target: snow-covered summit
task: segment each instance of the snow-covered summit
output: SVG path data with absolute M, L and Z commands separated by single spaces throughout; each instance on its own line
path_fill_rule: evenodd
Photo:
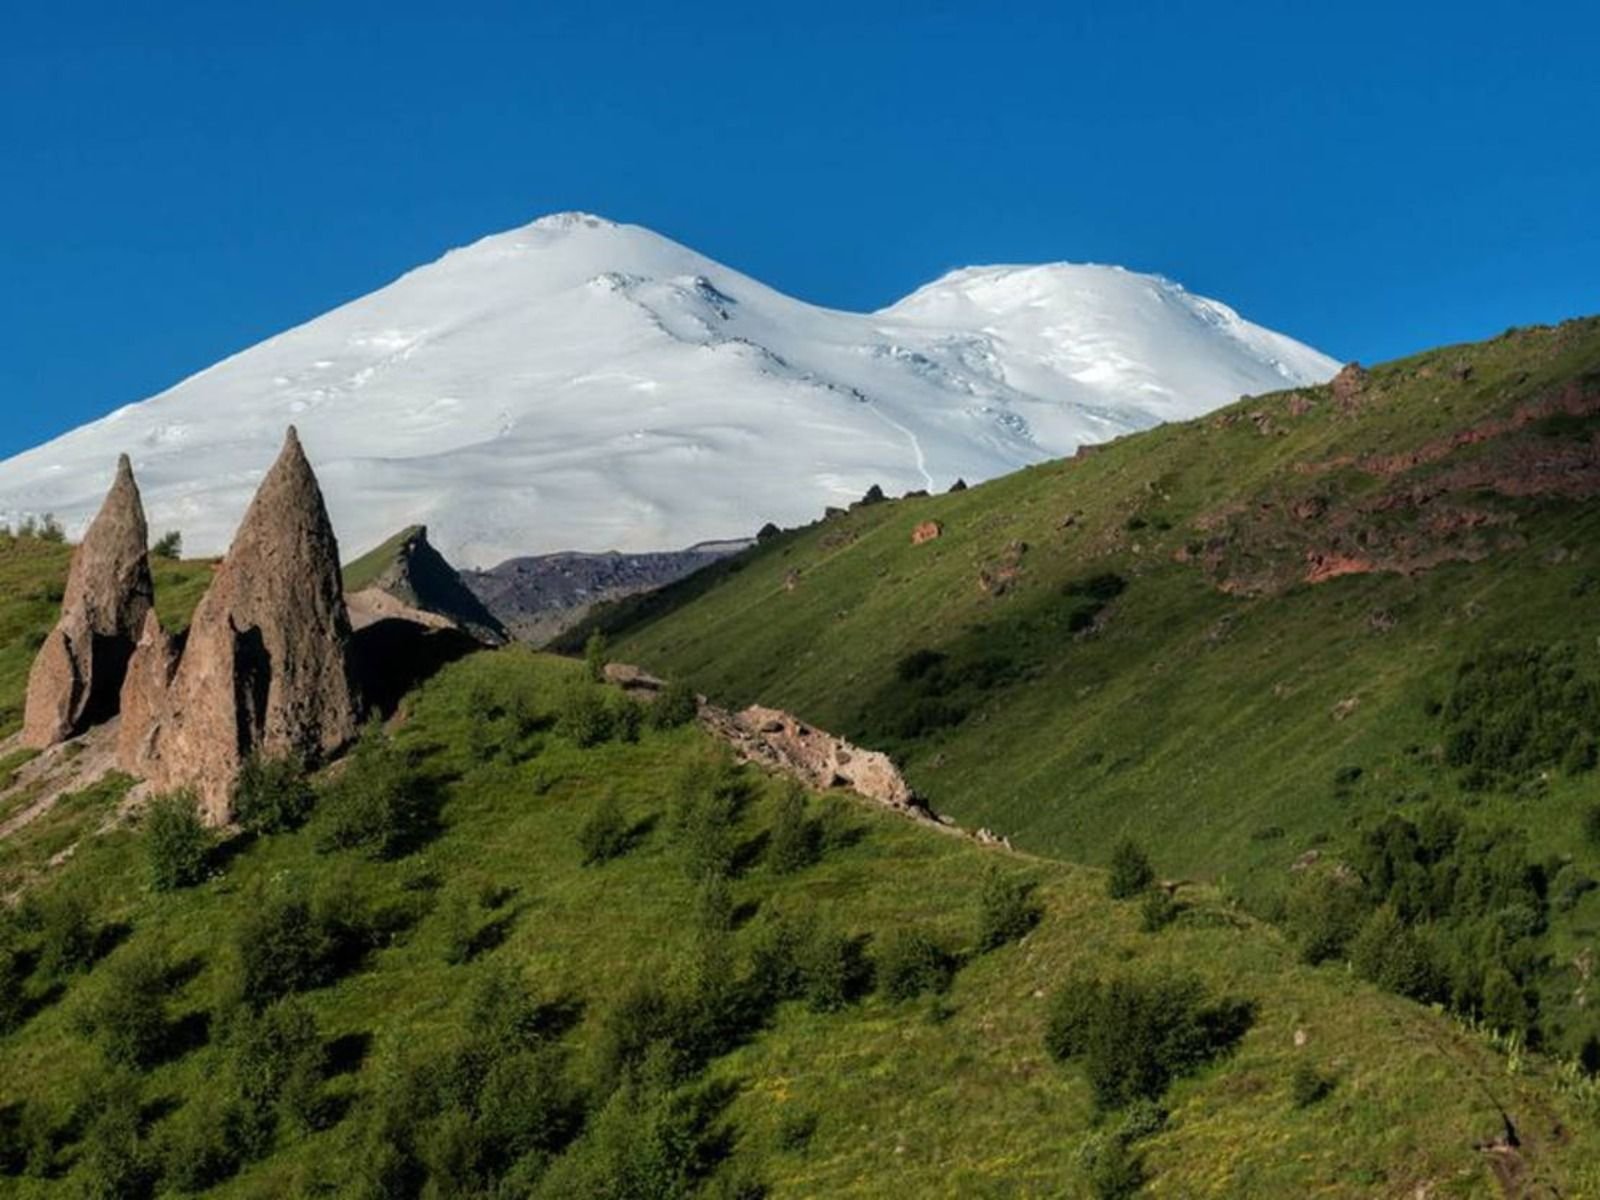
M 0 464 L 0 520 L 54 511 L 74 532 L 95 510 L 120 450 L 132 455 L 154 529 L 181 529 L 189 552 L 221 552 L 289 423 L 298 424 L 349 557 L 409 524 L 426 524 L 444 553 L 465 567 L 556 549 L 652 551 L 748 533 L 767 520 L 794 524 L 880 484 L 890 493 L 982 479 L 1164 420 L 1193 416 L 1244 395 L 1328 378 L 1336 362 L 1159 277 L 1094 265 L 975 267 L 953 272 L 875 314 L 840 313 L 795 300 L 645 228 L 564 212 L 452 251 L 375 292 L 229 358 L 155 396 Z

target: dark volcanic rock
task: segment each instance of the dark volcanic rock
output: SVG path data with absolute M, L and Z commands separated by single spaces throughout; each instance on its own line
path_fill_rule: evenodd
M 338 547 L 317 482 L 292 427 L 278 460 L 267 473 L 210 588 L 196 610 L 181 657 L 150 729 L 128 731 L 134 760 L 123 764 L 159 789 L 193 787 L 209 820 L 220 823 L 229 819 L 230 787 L 243 760 L 255 752 L 270 757 L 296 755 L 314 763 L 338 750 L 356 736 L 361 707 L 352 678 L 349 650 L 351 632 L 341 585 Z
M 29 676 L 22 744 L 42 749 L 83 732 L 86 728 L 115 714 L 128 661 L 154 599 L 147 554 L 148 530 L 139 492 L 127 455 L 120 457 L 115 480 L 101 509 L 73 555 L 60 620 L 39 651 Z
M 518 640 L 544 644 L 578 623 L 596 605 L 668 585 L 747 547 L 748 541 L 703 543 L 683 551 L 629 554 L 615 552 L 599 554 L 568 552 L 510 560 L 486 571 L 463 572 L 461 580 Z

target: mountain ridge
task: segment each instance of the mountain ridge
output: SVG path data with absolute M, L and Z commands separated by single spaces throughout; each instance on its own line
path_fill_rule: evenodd
M 1331 375 L 1335 362 L 1158 277 L 1089 265 L 963 268 L 874 313 L 849 313 L 808 304 L 643 227 L 560 213 L 451 251 L 370 293 L 231 356 L 160 393 L 0 463 L 0 521 L 53 511 L 73 532 L 104 487 L 104 471 L 122 449 L 135 459 L 155 527 L 182 529 L 191 552 L 217 553 L 286 424 L 299 424 L 319 465 L 336 523 L 353 545 L 374 544 L 404 525 L 428 524 L 446 557 L 466 568 L 551 551 L 650 551 L 749 535 L 766 520 L 793 525 L 878 483 L 893 493 L 991 477 L 1121 433 L 1210 409 L 1237 396 Z

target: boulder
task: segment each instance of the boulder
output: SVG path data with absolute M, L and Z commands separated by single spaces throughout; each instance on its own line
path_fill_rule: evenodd
M 920 545 L 938 538 L 942 535 L 943 527 L 941 523 L 935 520 L 927 520 L 916 525 L 911 534 L 911 541 L 913 545 Z
M 126 769 L 141 771 L 155 789 L 192 788 L 212 824 L 230 820 L 230 788 L 243 761 L 252 754 L 320 761 L 350 742 L 358 731 L 362 708 L 353 679 L 350 655 L 351 627 L 342 591 L 338 547 L 318 484 L 292 426 L 279 458 L 265 476 L 225 558 L 194 615 L 186 641 L 157 716 Z
M 114 716 L 129 658 L 153 603 L 154 590 L 148 564 L 148 529 L 140 495 L 127 455 L 120 457 L 114 482 L 102 506 L 73 555 L 63 599 L 61 617 L 36 656 L 29 678 L 22 738 L 24 745 L 41 750 L 84 732 L 89 726 Z

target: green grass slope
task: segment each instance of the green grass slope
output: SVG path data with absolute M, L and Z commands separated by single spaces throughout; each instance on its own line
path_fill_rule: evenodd
M 1560 757 L 1489 779 L 1451 765 L 1457 747 L 1448 704 L 1462 664 L 1500 647 L 1565 647 L 1582 696 L 1561 731 L 1575 743 L 1599 734 L 1600 647 L 1592 635 L 1600 556 L 1600 320 L 1589 319 L 1426 353 L 1373 369 L 1363 382 L 1271 395 L 955 494 L 868 506 L 772 540 L 667 592 L 605 614 L 615 655 L 692 683 L 722 701 L 774 704 L 897 756 L 917 790 L 968 826 L 988 825 L 1035 852 L 1100 863 L 1121 836 L 1136 835 L 1167 874 L 1208 877 L 1252 897 L 1278 892 L 1306 851 L 1334 852 L 1390 814 L 1416 820 L 1437 803 L 1525 838 L 1529 859 L 1583 881 L 1600 873 L 1600 840 L 1583 837 L 1582 818 L 1597 797 L 1595 776 Z M 1579 886 L 1540 948 L 1548 967 L 1537 986 L 1561 1007 L 1569 1050 L 1594 1026 L 1584 1001 L 1600 915 L 1600 893 Z M 1514 681 L 1477 716 L 1491 723 L 1549 709 L 1554 700 Z M 943 527 L 937 539 L 913 545 L 913 529 L 931 520 Z
M 1498 1194 L 1484 1154 L 1473 1147 L 1499 1133 L 1503 1105 L 1522 1132 L 1519 1178 L 1578 1196 L 1599 1188 L 1597 1126 L 1543 1065 L 1499 1053 L 1443 1018 L 1337 974 L 1300 967 L 1282 940 L 1207 889 L 1186 889 L 1183 913 L 1157 933 L 1141 931 L 1138 902 L 1109 902 L 1101 872 L 981 848 L 851 800 L 811 801 L 810 812 L 831 834 L 815 864 L 779 875 L 762 848 L 776 823 L 781 785 L 757 776 L 732 832 L 745 851 L 731 881 L 732 929 L 716 941 L 742 977 L 775 913 L 809 928 L 870 937 L 869 956 L 909 929 L 970 955 L 980 898 L 992 870 L 1032 883 L 1041 920 L 1022 942 L 967 959 L 946 995 L 893 1002 L 876 989 L 829 1012 L 786 1000 L 669 1095 L 710 1108 L 713 1128 L 692 1171 L 671 1180 L 582 1173 L 613 1158 L 618 1100 L 603 1084 L 604 1044 L 624 1000 L 652 982 L 690 988 L 706 968 L 705 898 L 688 875 L 669 814 L 679 778 L 704 774 L 712 749 L 696 729 L 661 730 L 581 748 L 558 722 L 576 692 L 599 693 L 570 662 L 513 650 L 477 655 L 448 669 L 411 698 L 394 746 L 443 799 L 437 833 L 392 862 L 325 848 L 331 816 L 319 808 L 305 828 L 237 845 L 195 888 L 153 893 L 145 870 L 149 832 L 127 827 L 89 838 L 33 902 L 43 912 L 72 895 L 121 941 L 87 971 L 53 985 L 35 964 L 27 1021 L 0 1039 L 0 1125 L 36 1131 L 0 1181 L 9 1196 L 73 1195 L 103 1179 L 107 1140 L 149 1168 L 139 1185 L 179 1192 L 179 1163 L 206 1162 L 204 1130 L 225 1138 L 240 1068 L 228 998 L 239 988 L 239 941 L 251 915 L 294 893 L 378 933 L 303 1001 L 332 1056 L 316 1076 L 323 1116 L 304 1129 L 281 1120 L 237 1173 L 222 1168 L 210 1192 L 239 1198 L 311 1195 L 762 1195 L 813 1195 L 1046 1196 L 1090 1195 L 1082 1152 L 1123 1118 L 1097 1116 L 1082 1070 L 1051 1063 L 1041 1041 L 1052 994 L 1079 975 L 1198 975 L 1211 994 L 1249 1001 L 1256 1013 L 1240 1044 L 1166 1093 L 1166 1123 L 1136 1143 L 1152 1196 Z M 485 980 L 508 974 L 565 1019 L 543 1036 L 591 1107 L 580 1130 L 498 1192 L 461 1168 L 482 1110 L 406 1116 L 416 1081 L 453 1079 Z M 129 1079 L 107 1070 L 102 1037 L 84 1031 L 125 964 L 155 947 L 170 965 L 166 1005 L 173 1036 L 153 1067 Z M 614 860 L 585 867 L 579 837 L 599 806 L 613 802 L 638 839 Z M 650 1141 L 658 1110 L 623 1107 L 626 1146 Z M 421 1160 L 420 1174 L 381 1174 L 386 1135 Z M 1300 1066 L 1332 1082 L 1325 1098 L 1297 1107 L 1293 1080 Z M 135 1095 L 124 1126 L 107 1117 L 116 1087 Z

